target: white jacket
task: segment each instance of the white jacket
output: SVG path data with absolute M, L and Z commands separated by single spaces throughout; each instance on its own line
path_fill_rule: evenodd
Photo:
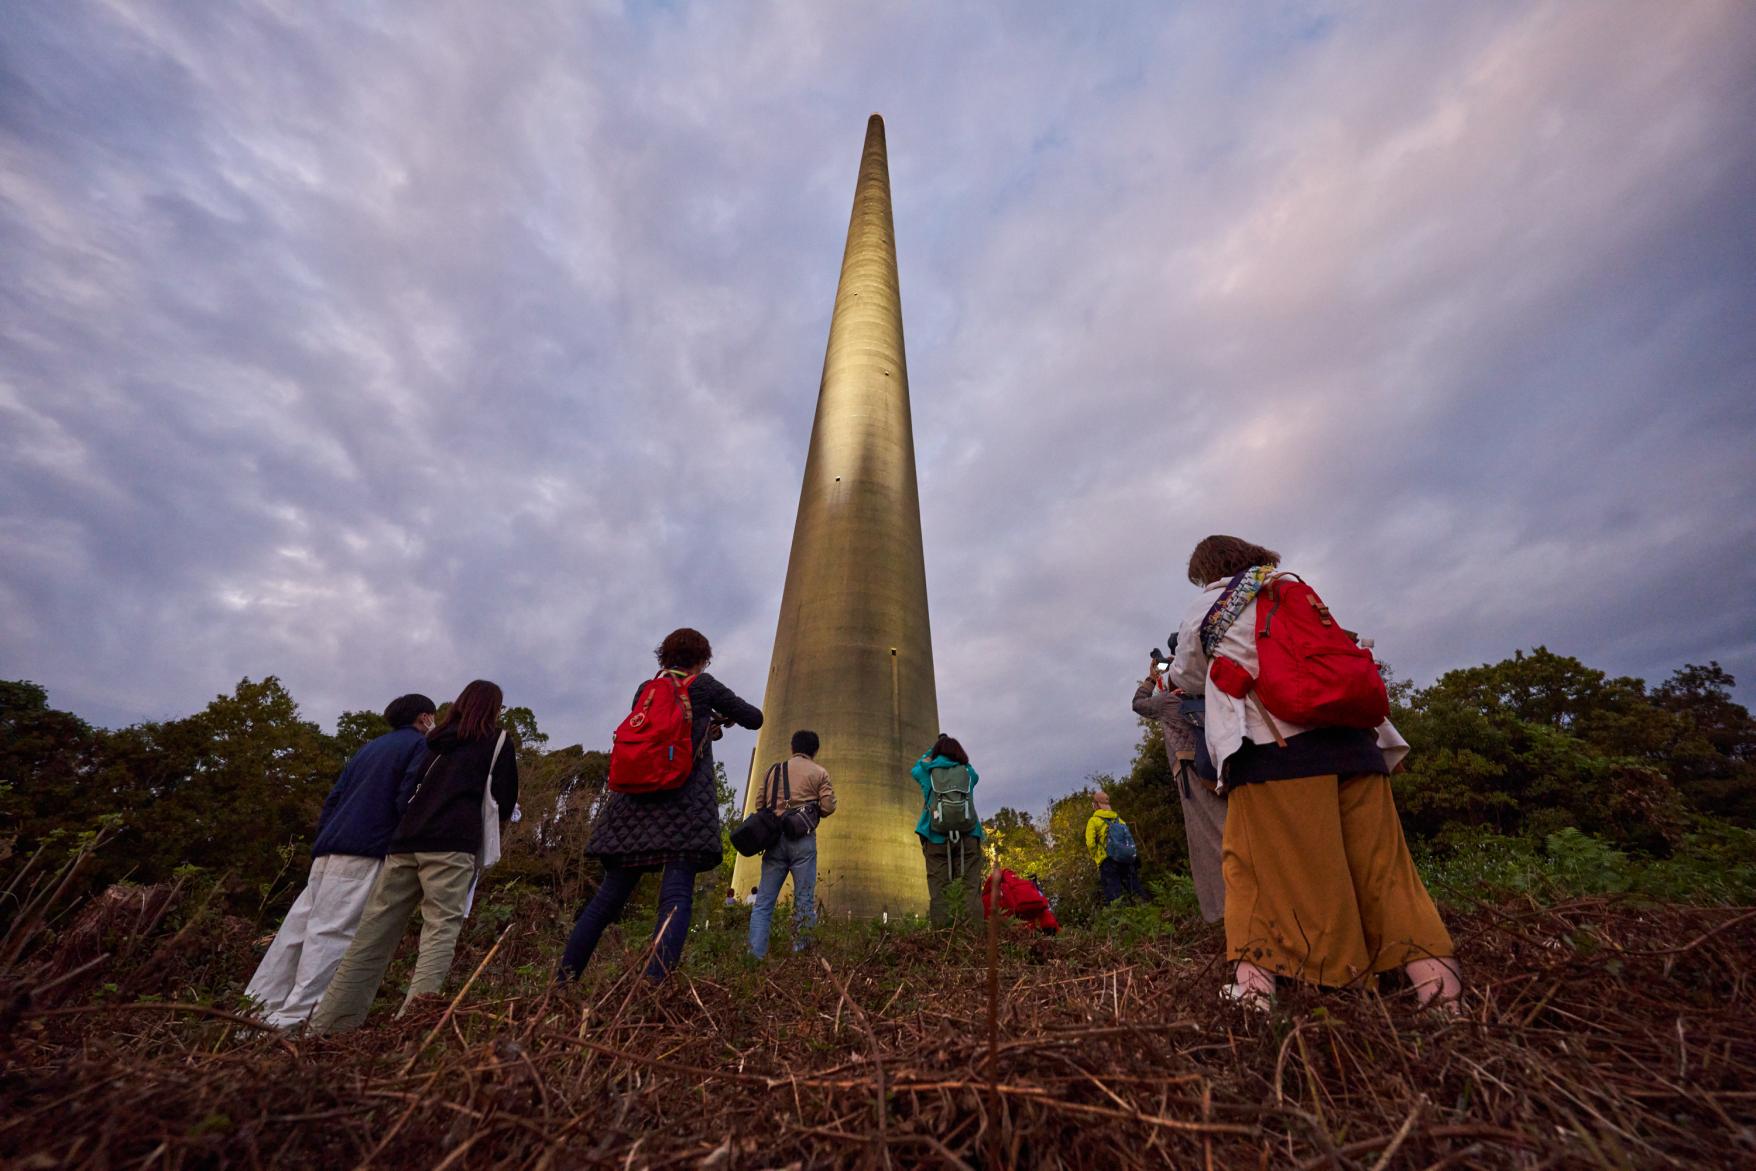
M 1220 774 L 1223 792 L 1226 760 L 1238 750 L 1246 739 L 1257 745 L 1275 744 L 1275 737 L 1254 703 L 1207 687 L 1211 663 L 1201 644 L 1199 628 L 1227 580 L 1209 583 L 1182 622 L 1170 672 L 1173 682 L 1191 696 L 1206 694 L 1205 731 L 1210 756 Z M 1255 635 L 1256 600 L 1251 600 L 1222 638 L 1218 650 L 1255 677 L 1260 671 Z M 1388 719 L 1377 727 L 1378 746 L 1383 750 L 1387 769 L 1394 769 L 1408 753 L 1408 745 Z M 1276 718 L 1275 723 L 1284 739 L 1313 729 Z

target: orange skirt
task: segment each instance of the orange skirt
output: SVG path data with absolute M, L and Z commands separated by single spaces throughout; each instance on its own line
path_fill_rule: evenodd
M 1269 971 L 1321 985 L 1341 985 L 1421 959 L 1452 957 L 1453 944 L 1413 864 L 1399 823 L 1388 776 L 1367 774 L 1341 779 L 1334 775 L 1277 780 L 1245 786 L 1230 792 L 1223 841 L 1227 947 L 1230 958 L 1250 961 Z

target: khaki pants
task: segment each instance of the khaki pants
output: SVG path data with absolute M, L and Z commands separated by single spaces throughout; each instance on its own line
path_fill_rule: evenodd
M 1203 920 L 1211 923 L 1222 921 L 1225 913 L 1225 888 L 1223 872 L 1223 844 L 1228 798 L 1215 793 L 1207 782 L 1191 776 L 1186 790 L 1180 797 L 1190 857 L 1190 868 Z
M 365 1020 L 393 954 L 416 907 L 420 908 L 422 924 L 418 958 L 403 1007 L 418 996 L 438 993 L 449 970 L 466 911 L 466 900 L 474 875 L 474 856 L 461 851 L 389 855 L 352 942 L 310 1022 L 314 1032 L 336 1032 L 355 1028 Z
M 930 900 L 930 921 L 933 927 L 945 927 L 951 925 L 950 887 L 955 879 L 963 882 L 960 912 L 957 917 L 961 925 L 980 929 L 984 920 L 981 891 L 985 868 L 980 839 L 965 837 L 948 849 L 947 843 L 933 843 L 923 835 L 918 837 L 923 849 Z

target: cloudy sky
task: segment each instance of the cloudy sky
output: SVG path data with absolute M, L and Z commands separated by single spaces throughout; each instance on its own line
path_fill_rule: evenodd
M 1181 567 L 1200 535 L 1230 531 L 1280 549 L 1403 676 L 1419 680 L 1538 644 L 1656 682 L 1685 661 L 1720 660 L 1756 700 L 1756 17 L 1748 3 L 1198 4 L 140 4 L 10 3 L 0 47 L 0 677 L 37 679 L 57 703 L 107 725 L 189 713 L 244 676 L 280 675 L 313 718 L 490 676 L 556 738 L 603 746 L 659 635 L 682 623 L 711 634 L 719 678 L 754 699 L 763 686 L 865 120 L 875 110 L 887 121 L 942 723 L 972 748 L 991 798 L 1033 807 L 1132 756 L 1131 684 L 1191 598 Z

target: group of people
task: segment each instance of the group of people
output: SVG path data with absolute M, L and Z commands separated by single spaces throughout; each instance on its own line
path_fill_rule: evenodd
M 477 679 L 444 712 L 423 694 L 402 695 L 383 712 L 390 729 L 352 756 L 323 805 L 307 883 L 287 915 L 245 992 L 265 1021 L 281 1028 L 307 1025 L 312 1032 L 342 1032 L 363 1023 L 415 908 L 421 911 L 420 949 L 402 1008 L 439 991 L 450 969 L 457 939 L 482 872 L 498 858 L 500 828 L 513 816 L 518 796 L 517 747 L 502 724 L 503 693 L 495 683 Z M 725 723 L 759 730 L 763 713 L 705 671 L 713 655 L 706 636 L 685 627 L 670 633 L 656 649 L 660 680 L 675 680 L 687 688 L 693 762 L 682 782 L 659 792 L 609 792 L 593 824 L 585 852 L 603 865 L 603 878 L 575 921 L 559 962 L 557 981 L 576 979 L 647 873 L 658 874 L 658 910 L 644 975 L 660 982 L 680 961 L 691 920 L 697 876 L 723 863 L 712 741 Z M 764 851 L 749 924 L 749 952 L 766 956 L 775 906 L 786 880 L 793 880 L 793 947 L 805 947 L 815 924 L 816 828 L 838 806 L 829 773 L 815 760 L 821 739 L 808 729 L 791 736 L 792 755 L 772 771 L 782 782 L 765 788 L 763 800 L 796 828 Z M 981 871 L 981 827 L 970 798 L 978 777 L 958 741 L 943 735 L 912 769 L 924 796 L 919 826 L 935 926 L 950 920 L 949 892 L 955 880 Z M 966 915 L 978 920 L 983 912 L 979 880 L 963 882 Z
M 464 688 L 439 720 L 433 700 L 415 693 L 393 700 L 383 713 L 392 730 L 368 743 L 350 759 L 326 800 L 319 821 L 308 882 L 288 913 L 246 990 L 266 1022 L 285 1029 L 308 1023 L 314 1032 L 340 1031 L 363 1022 L 414 909 L 421 911 L 419 950 L 404 1005 L 440 992 L 481 871 L 498 857 L 498 830 L 516 808 L 518 792 L 517 748 L 502 725 L 503 692 L 492 682 L 477 679 Z
M 1451 940 L 1412 863 L 1392 799 L 1389 777 L 1409 748 L 1387 719 L 1374 728 L 1292 723 L 1231 682 L 1258 670 L 1256 607 L 1264 589 L 1280 578 L 1278 553 L 1232 537 L 1210 536 L 1191 555 L 1187 576 L 1203 592 L 1182 623 L 1168 662 L 1157 658 L 1134 694 L 1134 711 L 1159 722 L 1177 781 L 1198 902 L 1207 921 L 1224 920 L 1227 957 L 1235 966 L 1224 996 L 1252 1008 L 1268 1004 L 1280 978 L 1340 986 L 1401 967 L 1423 1003 L 1453 1004 L 1462 988 Z M 363 1022 L 415 907 L 422 911 L 419 953 L 403 1007 L 441 989 L 480 873 L 498 856 L 499 830 L 517 807 L 517 751 L 501 722 L 502 689 L 479 679 L 467 686 L 440 718 L 427 696 L 403 695 L 384 711 L 392 730 L 367 744 L 349 762 L 323 806 L 309 879 L 246 990 L 268 1023 L 330 1033 Z M 689 930 L 697 876 L 722 865 L 722 842 L 711 741 L 726 722 L 758 730 L 764 714 L 706 672 L 713 654 L 705 635 L 684 627 L 656 647 L 660 677 L 686 687 L 692 765 L 681 783 L 658 792 L 610 792 L 591 829 L 586 853 L 603 864 L 603 878 L 571 929 L 555 978 L 576 979 L 647 873 L 658 874 L 658 909 L 644 975 L 660 982 L 678 965 Z M 806 947 L 816 920 L 817 826 L 838 807 L 816 732 L 793 733 L 790 757 L 771 768 L 756 803 L 791 825 L 764 850 L 748 928 L 749 953 L 766 956 L 779 894 L 792 879 L 793 948 Z M 972 798 L 979 777 L 960 742 L 942 734 L 909 770 L 923 795 L 918 824 L 933 927 L 985 918 L 983 831 Z M 1133 834 L 1098 791 L 1085 835 L 1105 901 L 1143 895 Z M 995 885 L 1003 908 L 1051 932 L 1053 916 L 1035 884 L 1002 871 Z M 1227 673 L 1226 686 L 1214 686 L 1216 663 Z

